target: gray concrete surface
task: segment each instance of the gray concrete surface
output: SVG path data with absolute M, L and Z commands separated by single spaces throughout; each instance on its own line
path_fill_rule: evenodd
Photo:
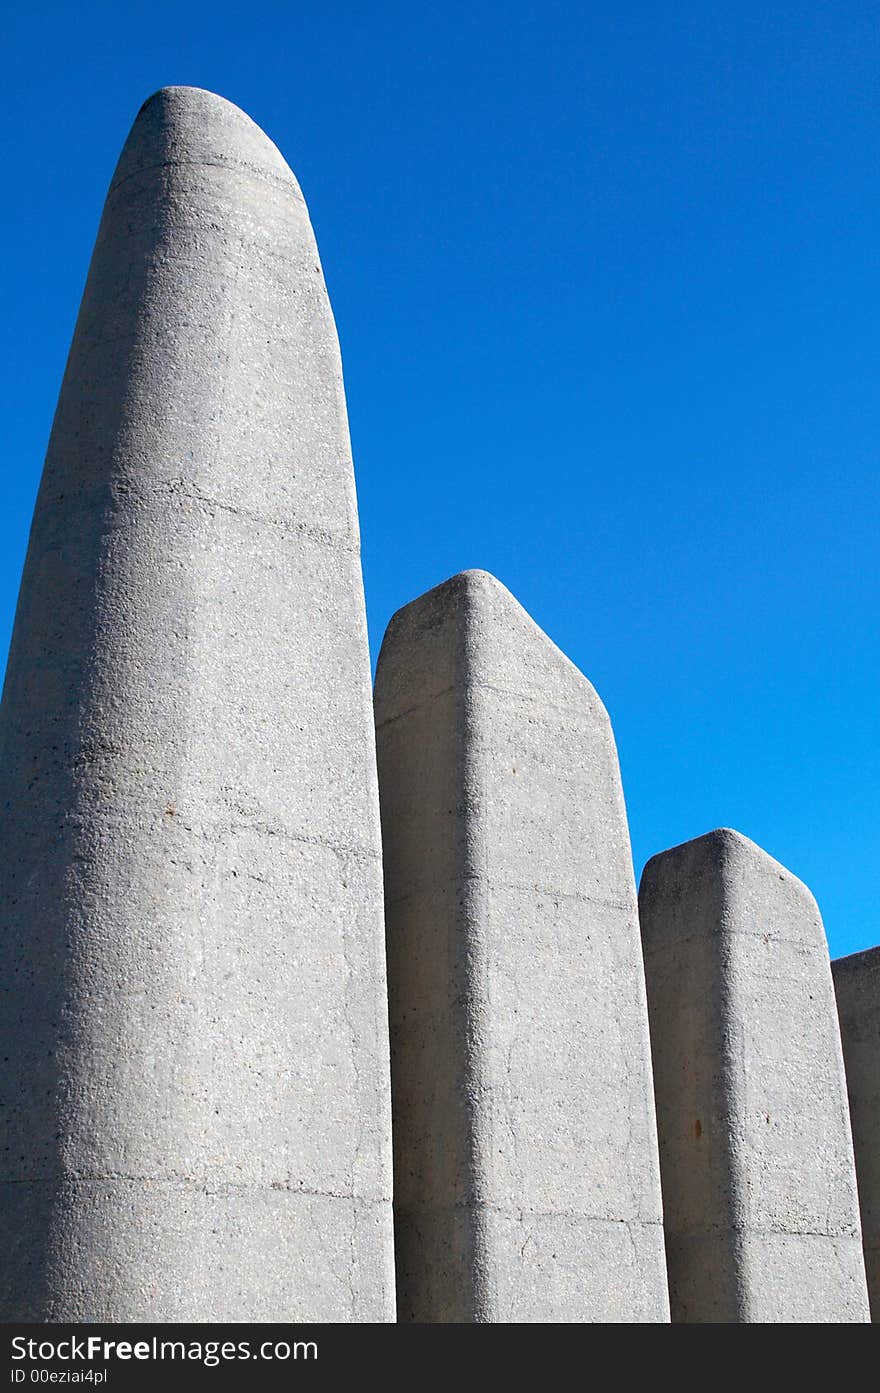
M 457 576 L 400 611 L 391 621 L 379 658 L 375 694 L 385 865 L 395 1151 L 395 1216 L 399 1319 L 425 1321 L 660 1321 L 668 1319 L 657 1149 L 643 974 L 629 839 L 615 746 L 607 715 L 592 687 L 496 579 L 473 570 Z
M 880 946 L 831 962 L 838 1008 L 848 1091 L 860 1205 L 863 1245 L 872 1318 L 880 1323 Z
M 869 1318 L 842 1056 L 826 942 L 818 907 L 807 888 L 757 846 L 732 830 L 721 829 L 656 856 L 646 865 L 640 886 L 640 910 L 650 1013 L 672 1317 L 674 1321 L 851 1322 Z
M 369 671 L 354 487 L 337 339 L 307 211 L 295 179 L 271 141 L 238 109 L 206 91 L 171 87 L 144 104 L 122 153 L 104 210 L 53 428 L 28 551 L 0 720 L 2 1091 L 8 1133 L 0 1205 L 0 1317 L 6 1320 L 385 1320 L 393 1317 L 390 1114 L 379 825 Z

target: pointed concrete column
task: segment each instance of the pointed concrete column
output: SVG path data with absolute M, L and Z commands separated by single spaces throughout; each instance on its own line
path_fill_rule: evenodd
M 833 961 L 832 966 L 842 1037 L 860 1204 L 864 1254 L 873 1321 L 880 1322 L 880 946 Z
M 0 721 L 2 1088 L 7 1137 L 0 1205 L 0 1313 L 5 1320 L 383 1320 L 393 1316 L 389 1097 L 378 806 L 355 498 L 337 339 L 307 211 L 294 177 L 268 138 L 237 108 L 205 91 L 171 87 L 145 103 L 128 138 L 108 195 L 54 423 L 25 569 Z
M 402 609 L 391 621 L 380 655 L 376 683 L 377 745 L 385 859 L 395 1157 L 395 1231 L 400 1319 L 423 1321 L 648 1321 L 668 1318 L 646 1005 L 629 841 L 615 747 L 606 712 L 589 683 L 538 628 L 505 588 L 486 573 L 467 571 Z
M 654 857 L 645 867 L 640 888 L 640 910 L 650 1013 L 672 1317 L 677 1322 L 848 1322 L 868 1319 L 850 1129 L 828 953 L 819 909 L 807 888 L 751 841 L 723 828 Z

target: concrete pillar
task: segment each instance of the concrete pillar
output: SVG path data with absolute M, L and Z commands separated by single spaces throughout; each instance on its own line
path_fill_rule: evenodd
M 424 1321 L 650 1321 L 668 1318 L 646 1004 L 629 841 L 614 741 L 605 710 L 589 683 L 538 628 L 505 588 L 484 572 L 465 572 L 404 608 L 391 621 L 379 659 L 375 693 L 385 866 L 395 1157 L 395 1231 L 400 1319 Z
M 875 1322 L 880 1322 L 880 947 L 833 961 L 832 970 L 840 1022 L 850 1110 L 859 1196 L 864 1254 L 872 1316 Z
M 0 1198 L 0 1316 L 7 1321 L 383 1320 L 393 1317 L 389 1098 L 379 822 L 356 506 L 337 340 L 308 214 L 296 181 L 274 145 L 239 109 L 203 90 L 170 87 L 149 100 L 138 115 L 108 193 L 55 419 L 26 562 L 0 720 L 2 1087 L 9 1142 Z
M 779 864 L 737 832 L 721 829 L 652 858 L 642 875 L 640 905 L 651 1028 L 672 1317 L 675 1322 L 845 1322 L 866 1320 L 867 1306 L 850 1131 L 832 983 L 822 920 L 811 893 Z

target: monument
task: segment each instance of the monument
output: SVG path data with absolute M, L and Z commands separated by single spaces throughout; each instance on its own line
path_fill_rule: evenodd
M 880 948 L 874 948 L 834 961 L 832 967 L 841 1028 L 861 1213 L 863 1242 L 868 1288 L 873 1320 L 880 1321 Z
M 654 1106 L 635 887 L 616 751 L 608 717 L 594 690 L 499 582 L 484 572 L 469 570 L 410 604 L 391 620 L 379 658 L 376 681 L 377 743 L 384 843 L 395 1149 L 395 1223 L 400 1319 L 423 1321 L 647 1321 L 668 1319 Z
M 824 930 L 816 903 L 805 886 L 753 843 L 733 830 L 721 829 L 654 857 L 645 867 L 639 892 L 650 1017 L 671 1302 L 675 1321 L 844 1322 L 868 1319 L 851 1135 L 838 1024 Z
M 236 106 L 197 88 L 163 88 L 140 109 L 110 185 L 54 422 L 28 548 L 0 713 L 0 1319 L 9 1322 L 392 1322 L 432 1322 L 862 1321 L 880 1313 L 880 948 L 834 964 L 834 985 L 819 911 L 807 888 L 745 837 L 723 829 L 652 858 L 642 876 L 640 921 L 616 746 L 607 712 L 588 681 L 492 575 L 467 570 L 402 608 L 390 622 L 371 689 L 354 481 L 337 338 L 309 217 L 297 181 L 273 144 Z
M 3 1101 L 10 1132 L 0 1211 L 3 1320 L 392 1320 L 391 1150 L 380 838 L 368 654 L 354 487 L 337 339 L 308 213 L 295 178 L 269 139 L 230 102 L 194 88 L 165 88 L 141 108 L 110 185 L 53 427 L 28 550 L 0 719 L 2 846 Z

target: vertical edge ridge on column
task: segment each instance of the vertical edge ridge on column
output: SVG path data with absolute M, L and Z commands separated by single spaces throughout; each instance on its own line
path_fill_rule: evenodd
M 606 712 L 591 686 L 496 579 L 476 570 L 458 575 L 401 610 L 391 621 L 378 661 L 375 698 L 385 871 L 395 1167 L 395 1225 L 399 1319 L 422 1321 L 663 1321 L 668 1311 L 646 1001 L 629 839 L 614 742 Z
M 880 946 L 831 962 L 840 1023 L 851 1119 L 868 1289 L 873 1321 L 880 1322 Z
M 369 663 L 355 493 L 338 341 L 308 211 L 294 175 L 268 137 L 232 103 L 198 88 L 170 87 L 149 98 L 136 117 L 107 195 L 53 425 L 29 542 L 0 717 L 0 817 L 2 821 L 2 1095 L 10 1140 L 0 1182 L 0 1315 L 14 1321 L 370 1321 L 394 1319 L 390 1111 L 379 812 Z
M 672 1317 L 674 1321 L 847 1322 L 867 1319 L 867 1302 L 843 1065 L 824 928 L 814 898 L 804 885 L 758 847 L 731 829 L 720 829 L 653 857 L 644 868 L 639 897 L 651 1030 Z

